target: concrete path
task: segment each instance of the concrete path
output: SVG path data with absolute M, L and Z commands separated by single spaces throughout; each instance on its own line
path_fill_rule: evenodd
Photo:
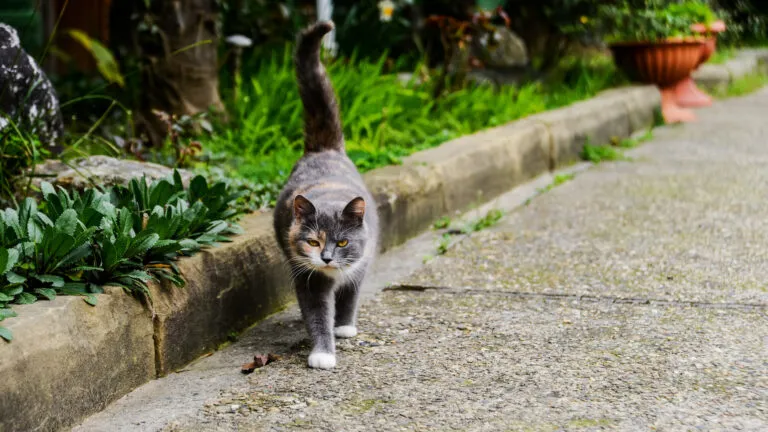
M 579 172 L 575 179 L 556 187 L 509 214 L 495 226 L 462 239 L 448 253 L 421 266 L 421 257 L 435 248 L 435 234 L 426 235 L 382 258 L 368 294 L 390 281 L 397 283 L 385 291 L 369 297 L 361 310 L 360 336 L 339 343 L 338 369 L 320 372 L 305 368 L 308 347 L 297 311 L 290 310 L 252 329 L 236 343 L 181 372 L 139 388 L 75 430 L 83 431 L 130 430 L 198 431 L 303 430 L 353 431 L 388 430 L 554 431 L 559 430 L 768 430 L 768 89 L 744 98 L 731 100 L 701 111 L 698 124 L 657 129 L 654 140 L 629 153 L 631 160 L 604 164 Z M 238 366 L 262 351 L 283 354 L 284 359 L 243 377 Z M 522 188 L 492 204 L 506 209 L 524 200 L 537 185 Z

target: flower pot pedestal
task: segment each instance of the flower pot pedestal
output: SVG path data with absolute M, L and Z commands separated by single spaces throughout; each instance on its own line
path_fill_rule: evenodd
M 660 89 L 662 105 L 662 115 L 666 123 L 670 123 L 692 122 L 696 121 L 696 114 L 690 109 L 686 108 L 686 106 L 679 103 L 680 98 L 679 91 L 679 86 L 684 85 L 687 80 L 684 80 L 676 85 Z
M 667 40 L 655 42 L 632 42 L 612 44 L 610 47 L 617 67 L 626 73 L 632 81 L 650 84 L 654 84 L 660 89 L 662 98 L 662 113 L 666 123 L 691 122 L 696 120 L 696 116 L 693 111 L 679 105 L 677 92 L 678 86 L 684 86 L 684 81 L 689 78 L 691 73 L 700 63 L 702 56 L 702 46 L 704 42 L 700 40 Z
M 696 108 L 710 106 L 713 101 L 710 96 L 698 88 L 692 77 L 688 76 L 675 86 L 675 92 L 677 104 L 683 107 Z M 707 38 L 701 49 L 701 55 L 699 63 L 696 68 L 707 62 L 716 50 L 717 42 L 717 34 L 725 30 L 725 24 L 721 21 L 717 21 L 708 27 L 704 24 L 697 24 L 691 27 L 693 31 Z

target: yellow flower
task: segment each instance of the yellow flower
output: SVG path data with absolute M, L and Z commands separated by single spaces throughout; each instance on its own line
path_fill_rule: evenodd
M 580 22 L 583 24 L 587 24 L 588 20 L 589 19 L 585 16 L 581 16 L 580 18 Z

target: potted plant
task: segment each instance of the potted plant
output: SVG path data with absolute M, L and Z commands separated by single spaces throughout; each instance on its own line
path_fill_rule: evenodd
M 718 20 L 715 14 L 707 4 L 700 0 L 688 0 L 678 4 L 670 5 L 672 12 L 681 16 L 688 16 L 693 23 L 691 27 L 692 31 L 704 38 L 705 42 L 702 47 L 701 57 L 697 68 L 709 60 L 716 49 L 717 34 L 725 31 L 726 27 L 724 21 Z M 712 98 L 697 87 L 693 79 L 689 76 L 680 82 L 675 89 L 676 98 L 679 105 L 685 107 L 700 107 L 712 105 Z
M 646 0 L 641 2 L 625 0 L 599 6 L 595 24 L 604 35 L 617 66 L 634 81 L 657 85 L 661 91 L 662 101 L 662 114 L 667 123 L 695 121 L 694 112 L 678 105 L 675 90 L 679 82 L 687 78 L 700 62 L 704 42 L 702 38 L 697 38 L 691 27 L 694 23 L 689 15 L 680 13 L 668 5 L 661 4 L 660 0 Z

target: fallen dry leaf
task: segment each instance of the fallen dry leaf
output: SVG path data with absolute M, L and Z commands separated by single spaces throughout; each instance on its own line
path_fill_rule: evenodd
M 279 361 L 283 357 L 275 354 L 270 353 L 266 355 L 262 354 L 258 354 L 254 356 L 254 361 L 246 364 L 242 365 L 241 370 L 242 373 L 247 374 L 252 373 L 255 369 L 263 367 L 272 362 Z
M 266 366 L 269 361 L 268 356 L 269 355 L 258 354 L 254 356 L 254 363 L 258 369 L 260 367 Z

